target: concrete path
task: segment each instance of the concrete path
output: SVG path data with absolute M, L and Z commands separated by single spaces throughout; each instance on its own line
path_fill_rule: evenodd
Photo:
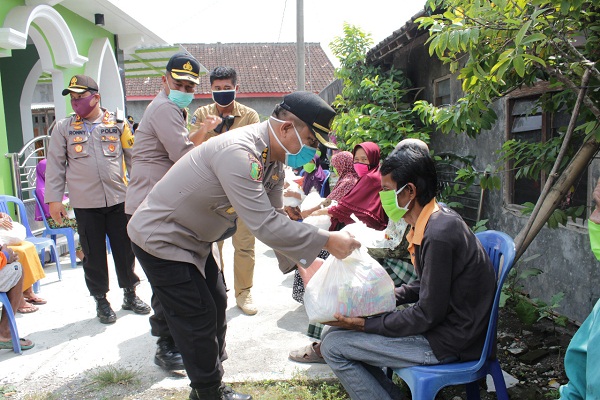
M 139 371 L 142 388 L 187 388 L 189 381 L 184 373 L 166 373 L 154 364 L 155 338 L 150 335 L 148 317 L 121 310 L 122 292 L 118 287 L 110 254 L 109 269 L 111 273 L 111 290 L 107 296 L 119 319 L 112 325 L 103 325 L 96 319 L 94 302 L 87 291 L 81 266 L 71 270 L 67 256 L 62 258 L 62 281 L 59 280 L 53 263 L 46 268 L 47 277 L 43 279 L 39 295 L 48 300 L 48 304 L 39 306 L 39 311 L 31 314 L 17 314 L 17 322 L 20 335 L 34 341 L 36 346 L 20 355 L 8 350 L 0 350 L 0 385 L 15 386 L 19 398 L 26 394 L 54 391 L 63 387 L 75 385 L 82 381 L 82 376 L 99 367 L 112 365 Z M 300 375 L 315 378 L 329 378 L 334 376 L 326 364 L 297 364 L 287 358 L 289 350 L 309 344 L 309 339 L 305 334 L 308 321 L 304 308 L 291 298 L 293 274 L 284 275 L 279 271 L 273 251 L 258 241 L 256 251 L 255 285 L 252 293 L 260 312 L 254 316 L 246 316 L 236 307 L 232 289 L 229 293 L 227 347 L 229 358 L 224 364 L 226 382 L 269 379 L 284 380 Z M 232 263 L 233 249 L 229 239 L 224 248 L 227 281 L 233 287 Z M 139 264 L 135 269 L 142 280 L 137 294 L 149 304 L 151 289 Z

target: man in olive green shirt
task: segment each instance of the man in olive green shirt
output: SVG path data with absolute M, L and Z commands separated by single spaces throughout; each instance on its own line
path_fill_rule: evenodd
M 199 129 L 202 123 L 210 116 L 218 116 L 222 118 L 222 122 L 214 129 L 208 132 L 200 141 L 204 141 L 227 131 L 240 127 L 260 122 L 258 114 L 255 110 L 239 103 L 235 99 L 238 88 L 236 71 L 230 67 L 218 66 L 210 74 L 211 91 L 214 103 L 198 108 L 191 119 L 192 131 Z M 240 219 L 236 232 L 231 239 L 234 247 L 234 287 L 237 306 L 246 314 L 253 315 L 258 311 L 252 300 L 250 290 L 253 285 L 253 275 L 255 263 L 254 249 L 255 245 L 255 238 L 244 223 Z M 224 265 L 222 254 L 223 241 L 219 241 L 219 245 L 221 269 Z

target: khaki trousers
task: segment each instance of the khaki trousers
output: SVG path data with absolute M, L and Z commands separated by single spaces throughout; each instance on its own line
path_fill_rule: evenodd
M 232 242 L 234 249 L 234 284 L 235 296 L 238 297 L 242 291 L 249 290 L 253 285 L 253 275 L 255 263 L 255 238 L 242 220 L 238 218 L 237 223 L 237 231 L 232 237 Z M 219 241 L 218 245 L 220 256 L 220 264 L 224 270 L 223 253 L 223 241 Z

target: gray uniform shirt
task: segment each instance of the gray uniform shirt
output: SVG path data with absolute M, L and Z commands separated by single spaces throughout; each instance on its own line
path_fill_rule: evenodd
M 131 148 L 133 144 L 133 137 L 128 124 L 117 123 L 114 114 L 103 109 L 103 113 L 96 121 L 89 121 L 74 115 L 58 121 L 52 131 L 47 158 L 45 202 L 62 202 L 66 184 L 68 183 L 70 204 L 75 208 L 100 208 L 113 206 L 124 202 L 127 187 L 124 163 L 129 170 L 131 166 Z
M 130 173 L 130 181 L 126 195 L 125 210 L 126 214 L 133 214 L 138 207 L 153 187 L 159 181 L 175 162 L 194 147 L 193 143 L 188 140 L 189 133 L 186 126 L 186 120 L 182 110 L 168 98 L 163 89 L 148 106 L 135 134 L 135 144 L 133 149 L 132 166 Z
M 290 220 L 282 211 L 284 172 L 282 163 L 270 160 L 268 149 L 269 141 L 268 125 L 264 122 L 239 128 L 220 135 L 193 149 L 176 162 L 160 181 L 154 187 L 134 214 L 128 225 L 129 236 L 134 243 L 153 256 L 164 259 L 193 263 L 204 275 L 204 268 L 212 243 L 230 237 L 235 231 L 238 216 L 244 221 L 252 233 L 262 242 L 276 250 L 281 270 L 285 273 L 291 271 L 296 263 L 306 267 L 315 259 L 328 240 L 329 232 L 310 225 Z

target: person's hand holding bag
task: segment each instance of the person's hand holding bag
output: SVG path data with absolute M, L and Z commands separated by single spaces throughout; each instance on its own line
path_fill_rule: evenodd
M 328 240 L 325 245 L 324 250 L 326 250 L 332 255 L 336 258 L 341 260 L 346 258 L 356 249 L 361 248 L 361 243 L 356 240 L 353 235 L 348 232 L 331 232 Z

